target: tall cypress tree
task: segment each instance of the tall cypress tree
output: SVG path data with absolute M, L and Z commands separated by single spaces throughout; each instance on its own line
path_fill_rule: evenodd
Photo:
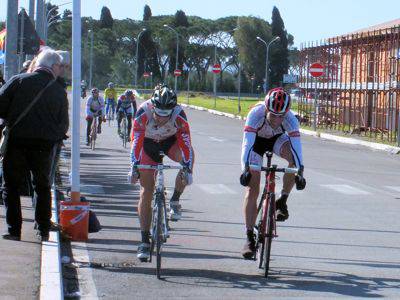
M 103 7 L 101 11 L 100 22 L 100 27 L 103 28 L 107 28 L 112 29 L 114 21 L 112 17 L 111 13 L 108 7 L 104 6 Z
M 175 28 L 184 27 L 186 28 L 189 27 L 189 23 L 186 15 L 184 11 L 180 10 L 178 10 L 175 14 L 173 24 Z M 178 65 L 178 69 L 182 70 L 183 68 L 183 64 L 185 60 L 185 46 L 183 42 L 184 42 L 180 35 L 179 40 Z M 175 47 L 176 43 L 176 39 L 173 45 L 174 45 L 173 49 L 170 49 L 170 60 L 169 69 L 170 73 L 173 73 L 175 68 L 176 54 L 176 49 Z M 174 38 L 175 40 L 175 35 L 174 34 Z
M 147 30 L 141 35 L 139 47 L 138 60 L 138 79 L 142 76 L 144 72 L 152 72 L 154 78 L 159 78 L 161 77 L 156 48 L 156 46 L 153 40 L 151 31 L 148 26 L 146 26 Z M 144 8 L 143 19 L 145 26 L 149 20 L 150 21 L 152 14 L 150 7 L 146 4 Z
M 270 70 L 269 85 L 270 88 L 281 85 L 283 78 L 283 74 L 286 74 L 288 72 L 289 62 L 288 41 L 287 32 L 285 28 L 283 20 L 277 7 L 274 6 L 272 13 L 272 22 L 271 24 L 272 38 L 279 36 L 281 40 L 277 43 L 271 45 L 270 52 L 270 62 L 269 66 Z

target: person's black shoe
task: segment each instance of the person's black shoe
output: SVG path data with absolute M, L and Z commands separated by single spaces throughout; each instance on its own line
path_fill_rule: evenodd
M 21 235 L 16 235 L 8 233 L 4 233 L 2 236 L 3 239 L 16 241 L 20 241 L 21 239 Z
M 288 219 L 289 218 L 289 214 L 286 202 L 287 202 L 288 196 L 289 195 L 281 195 L 276 201 L 276 220 L 280 222 L 282 222 Z
M 49 232 L 47 231 L 42 231 L 38 230 L 36 233 L 37 239 L 40 241 L 48 241 L 49 239 Z
M 247 233 L 247 237 L 245 245 L 243 246 L 242 253 L 243 258 L 249 260 L 254 259 L 254 257 L 256 253 L 256 246 L 254 234 L 252 231 L 248 231 Z

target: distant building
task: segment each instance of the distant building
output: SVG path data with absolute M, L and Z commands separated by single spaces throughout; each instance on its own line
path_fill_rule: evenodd
M 400 96 L 400 18 L 392 21 L 360 30 L 344 35 L 330 38 L 324 41 L 314 43 L 302 44 L 300 52 L 300 75 L 299 86 L 303 92 L 299 105 L 299 109 L 304 121 L 312 126 L 313 122 L 315 79 L 310 76 L 308 70 L 310 63 L 319 62 L 325 66 L 325 74 L 316 80 L 318 98 L 317 105 L 317 126 L 377 137 L 387 141 L 396 141 L 399 120 Z

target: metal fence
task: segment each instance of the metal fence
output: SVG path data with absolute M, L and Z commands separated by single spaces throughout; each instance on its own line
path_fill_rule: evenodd
M 399 127 L 400 89 L 400 26 L 378 30 L 351 34 L 301 46 L 299 65 L 300 74 L 299 79 L 299 86 L 302 92 L 299 101 L 298 109 L 304 123 L 310 126 L 314 125 L 318 128 L 327 128 L 372 137 L 391 142 L 396 141 Z M 314 62 L 319 62 L 325 66 L 324 75 L 316 79 L 309 76 L 309 66 Z

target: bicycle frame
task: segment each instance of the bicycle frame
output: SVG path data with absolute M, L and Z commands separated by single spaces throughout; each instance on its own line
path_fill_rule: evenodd
M 97 138 L 98 116 L 96 115 L 93 116 L 93 121 L 92 123 L 90 136 L 91 148 L 93 150 L 95 150 L 95 142 Z

